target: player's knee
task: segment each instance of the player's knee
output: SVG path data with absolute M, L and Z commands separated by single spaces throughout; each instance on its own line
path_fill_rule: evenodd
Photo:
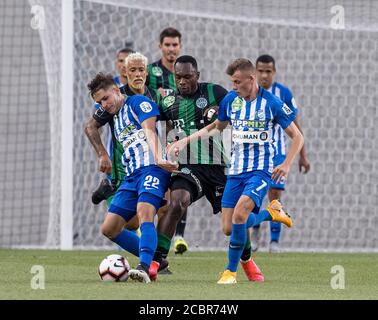
M 139 221 L 136 215 L 135 218 L 134 218 L 129 221 L 125 223 L 124 228 L 128 229 L 129 230 L 137 230 L 139 227 Z
M 222 229 L 223 229 L 223 233 L 227 236 L 230 236 L 232 231 L 232 230 L 231 226 L 226 225 L 228 226 L 223 226 Z
M 248 218 L 249 213 L 253 210 L 248 206 L 244 206 L 246 207 L 239 207 L 239 210 L 235 210 L 235 211 L 232 218 L 232 223 L 237 224 L 242 224 L 246 222 Z
M 248 216 L 253 209 L 254 207 L 254 201 L 246 197 L 240 199 L 234 211 L 232 219 L 232 222 L 238 224 L 245 223 L 248 217 Z
M 157 214 L 159 219 L 167 213 L 168 209 L 168 205 L 166 205 L 162 207 L 158 210 Z
M 186 202 L 179 199 L 171 199 L 170 209 L 169 211 L 172 217 L 176 220 L 180 220 L 185 211 L 185 210 L 188 206 L 188 204 Z
M 116 237 L 119 233 L 120 231 L 115 228 L 112 226 L 108 224 L 104 223 L 101 227 L 101 233 L 106 237 L 110 239 L 112 239 Z
M 236 224 L 241 224 L 246 223 L 246 219 L 247 220 L 245 215 L 241 214 L 234 214 L 233 219 L 233 223 Z

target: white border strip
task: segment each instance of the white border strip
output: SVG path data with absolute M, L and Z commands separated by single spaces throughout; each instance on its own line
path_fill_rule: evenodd
M 62 250 L 72 250 L 73 246 L 73 77 L 73 67 L 74 41 L 73 37 L 74 33 L 74 13 L 73 0 L 65 0 L 61 2 L 62 4 L 62 40 L 61 63 L 61 154 L 61 208 L 60 231 L 60 245 Z

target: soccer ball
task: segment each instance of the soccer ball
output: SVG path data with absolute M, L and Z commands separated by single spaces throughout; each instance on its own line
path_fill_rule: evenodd
M 126 281 L 129 275 L 130 266 L 127 260 L 123 256 L 116 254 L 112 254 L 103 259 L 98 269 L 99 275 L 102 281 L 111 281 L 115 282 Z

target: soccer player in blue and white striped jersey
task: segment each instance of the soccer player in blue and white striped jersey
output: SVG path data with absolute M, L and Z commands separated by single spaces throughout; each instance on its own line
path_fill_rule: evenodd
M 179 141 L 172 145 L 169 151 L 176 154 L 190 142 L 205 138 L 225 129 L 230 123 L 232 130 L 232 151 L 227 180 L 222 200 L 222 223 L 225 230 L 231 223 L 231 232 L 228 257 L 228 264 L 218 284 L 231 284 L 236 283 L 236 272 L 247 238 L 247 228 L 265 221 L 279 221 L 291 228 L 292 220 L 283 210 L 278 200 L 271 201 L 266 210 L 259 211 L 260 207 L 272 181 L 276 181 L 287 176 L 293 161 L 303 144 L 303 136 L 293 122 L 296 114 L 289 107 L 276 97 L 258 85 L 255 68 L 252 62 L 247 59 L 237 59 L 228 66 L 226 73 L 231 77 L 234 90 L 230 91 L 223 99 L 220 104 L 218 118 L 215 122 L 186 138 Z M 279 123 L 292 140 L 292 144 L 285 160 L 282 164 L 274 168 L 273 159 L 276 149 L 274 142 L 274 124 Z
M 157 236 L 154 224 L 154 215 L 164 203 L 163 199 L 170 180 L 170 173 L 177 169 L 178 165 L 163 159 L 161 148 L 157 134 L 156 123 L 159 113 L 158 106 L 152 101 L 143 95 L 124 96 L 114 82 L 111 75 L 105 75 L 100 73 L 87 85 L 92 97 L 101 107 L 107 115 L 106 120 L 101 116 L 101 112 L 96 112 L 93 120 L 96 126 L 100 126 L 106 121 L 110 123 L 118 142 L 122 144 L 124 151 L 122 159 L 126 174 L 121 184 L 117 190 L 111 203 L 106 217 L 101 229 L 104 235 L 124 249 L 139 256 L 140 262 L 136 269 L 130 270 L 130 277 L 142 282 L 150 282 L 148 272 L 157 244 Z M 86 133 L 99 158 L 100 171 L 107 172 L 111 171 L 111 161 L 102 143 L 98 130 L 87 130 L 92 126 L 86 125 Z M 136 234 L 124 228 L 125 223 L 133 219 L 136 214 L 139 218 L 141 233 L 140 241 Z
M 219 129 L 224 129 L 230 122 L 232 129 L 232 154 L 230 162 L 229 174 L 222 201 L 222 215 L 231 216 L 232 224 L 232 230 L 229 247 L 229 262 L 227 267 L 218 283 L 223 284 L 229 284 L 236 283 L 236 271 L 246 239 L 246 230 L 249 217 L 254 215 L 249 212 L 258 212 L 260 207 L 272 181 L 279 181 L 282 177 L 286 178 L 295 157 L 302 147 L 303 143 L 303 136 L 294 123 L 296 112 L 290 109 L 286 104 L 258 85 L 255 67 L 248 59 L 237 59 L 228 66 L 227 73 L 231 78 L 233 89 L 223 100 L 220 105 L 218 119 L 215 126 Z M 274 168 L 273 157 L 277 152 L 274 140 L 276 122 L 282 127 L 292 140 L 292 144 L 284 162 Z M 285 214 L 279 201 L 275 200 L 269 204 L 267 210 L 263 210 L 254 218 L 260 220 L 268 220 L 279 221 L 278 216 L 283 217 L 289 227 L 293 224 L 291 219 Z
M 294 120 L 294 122 L 300 131 L 302 132 L 299 122 L 299 111 L 291 90 L 282 84 L 275 81 L 274 80 L 276 73 L 275 61 L 273 57 L 265 54 L 258 57 L 256 61 L 256 67 L 257 77 L 259 85 L 276 96 L 286 104 L 291 110 L 297 114 Z M 275 166 L 280 165 L 285 160 L 286 154 L 286 136 L 284 131 L 279 124 L 275 124 L 274 131 L 274 140 L 276 148 L 276 153 L 273 160 Z M 270 234 L 271 238 L 269 250 L 271 253 L 279 252 L 279 241 L 281 229 L 281 223 L 270 222 Z M 268 192 L 268 196 L 270 201 L 277 199 L 281 201 L 282 193 L 284 191 L 286 182 L 285 178 L 283 178 L 276 183 L 273 182 Z M 309 171 L 310 167 L 310 163 L 307 157 L 304 144 L 299 154 L 299 171 L 305 173 Z M 259 229 L 259 225 L 253 228 L 251 240 L 253 250 L 256 251 L 258 249 Z
M 121 88 L 127 85 L 127 75 L 126 60 L 127 56 L 135 51 L 131 48 L 125 47 L 117 52 L 116 61 L 115 65 L 118 73 L 117 75 L 113 76 L 113 80 L 118 87 Z M 111 159 L 113 155 L 113 144 L 111 128 L 109 126 L 105 129 L 107 130 L 106 141 L 106 149 Z M 95 102 L 94 107 L 97 111 L 101 106 L 101 105 Z M 107 178 L 111 183 L 112 176 L 108 174 Z

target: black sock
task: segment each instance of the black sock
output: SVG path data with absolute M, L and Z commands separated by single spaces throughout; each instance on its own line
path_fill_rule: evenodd
M 250 259 L 251 255 L 251 247 L 247 248 L 244 248 L 243 253 L 242 251 L 241 259 L 242 261 L 246 261 Z
M 141 270 L 142 268 L 148 275 L 149 271 L 149 266 L 148 266 L 144 263 L 140 263 L 138 266 L 137 269 Z M 139 267 L 140 265 L 140 268 L 138 268 Z
M 185 228 L 186 226 L 187 213 L 186 211 L 180 220 L 177 224 L 176 228 L 176 232 L 175 235 L 179 236 L 184 237 Z
M 168 254 L 170 252 L 164 248 L 160 247 L 157 247 L 157 248 L 154 255 L 153 260 L 159 263 L 159 265 L 164 258 L 165 260 Z

